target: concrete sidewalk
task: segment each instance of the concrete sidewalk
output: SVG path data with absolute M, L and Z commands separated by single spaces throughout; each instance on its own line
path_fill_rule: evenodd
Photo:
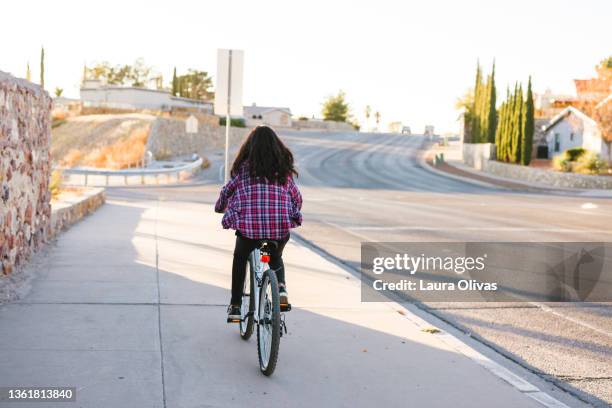
M 230 407 L 237 406 L 334 407 L 410 406 L 427 407 L 542 407 L 539 403 L 489 371 L 444 341 L 444 336 L 426 333 L 388 303 L 361 303 L 359 280 L 305 247 L 291 240 L 285 251 L 288 287 L 294 308 L 287 316 L 289 335 L 282 337 L 278 366 L 273 378 L 265 377 L 259 373 L 255 338 L 246 343 L 238 336 L 238 326 L 225 324 L 225 311 L 228 298 L 234 234 L 219 227 L 220 218 L 209 205 L 188 202 L 111 200 L 99 211 L 60 236 L 34 282 L 29 294 L 18 302 L 0 306 L 0 386 L 77 386 L 77 403 L 34 403 L 33 407 Z

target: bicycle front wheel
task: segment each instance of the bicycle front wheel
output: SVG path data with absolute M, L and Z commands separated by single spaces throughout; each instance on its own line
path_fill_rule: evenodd
M 268 269 L 263 275 L 262 284 L 259 297 L 259 312 L 257 329 L 258 353 L 260 369 L 264 375 L 269 376 L 274 372 L 276 366 L 278 355 L 280 340 L 281 321 L 280 320 L 280 303 L 278 285 L 276 274 L 272 270 Z
M 247 340 L 251 337 L 253 331 L 254 317 L 252 313 L 255 308 L 255 294 L 253 285 L 254 267 L 255 267 L 251 259 L 249 257 L 248 268 L 244 284 L 241 308 L 240 334 L 242 339 Z

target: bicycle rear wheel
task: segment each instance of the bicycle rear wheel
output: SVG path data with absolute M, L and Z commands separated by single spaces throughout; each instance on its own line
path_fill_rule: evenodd
M 248 340 L 251 336 L 253 332 L 254 317 L 252 313 L 255 307 L 254 289 L 253 285 L 254 267 L 255 267 L 250 256 L 248 264 L 248 269 L 245 278 L 241 308 L 241 320 L 239 324 L 240 328 L 240 335 L 243 340 Z
M 280 303 L 278 285 L 276 274 L 272 270 L 268 269 L 263 275 L 262 284 L 259 296 L 259 312 L 257 329 L 258 353 L 260 369 L 264 375 L 269 376 L 274 372 L 277 362 L 280 340 L 281 321 L 280 318 Z

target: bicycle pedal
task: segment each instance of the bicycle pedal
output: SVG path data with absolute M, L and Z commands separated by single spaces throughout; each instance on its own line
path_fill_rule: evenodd
M 281 312 L 287 312 L 291 311 L 291 304 L 280 304 L 280 308 Z

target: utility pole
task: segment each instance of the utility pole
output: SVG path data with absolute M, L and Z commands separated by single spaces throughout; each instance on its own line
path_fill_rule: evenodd
M 225 159 L 224 168 L 225 172 L 224 179 L 224 183 L 228 183 L 230 174 L 229 163 L 229 141 L 231 121 L 231 117 L 230 113 L 231 107 L 231 88 L 232 80 L 231 76 L 232 72 L 232 51 L 230 48 L 229 52 L 228 75 L 227 109 L 226 116 L 226 123 L 225 146 Z

